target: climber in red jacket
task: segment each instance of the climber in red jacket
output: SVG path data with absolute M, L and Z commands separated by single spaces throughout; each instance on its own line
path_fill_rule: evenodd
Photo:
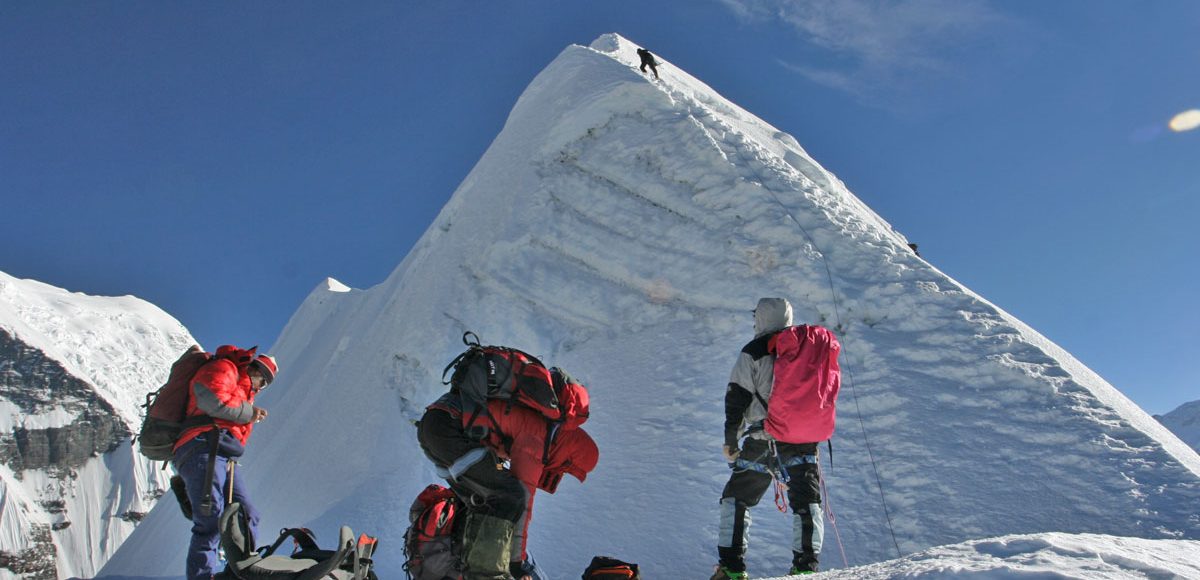
M 424 451 L 450 485 L 469 506 L 470 514 L 464 537 L 464 562 L 467 566 L 467 578 L 529 578 L 532 566 L 526 550 L 528 529 L 535 492 L 540 489 L 554 494 L 563 476 L 569 474 L 582 481 L 598 462 L 598 447 L 579 425 L 587 419 L 588 401 L 586 389 L 557 369 L 551 369 L 564 384 L 559 403 L 564 412 L 560 420 L 552 421 L 533 409 L 501 400 L 488 400 L 488 413 L 494 422 L 482 442 L 470 438 L 465 431 L 461 400 L 455 392 L 447 393 L 428 407 L 418 427 L 418 439 Z M 507 571 L 499 570 L 501 558 L 507 562 Z
M 245 350 L 229 344 L 218 348 L 212 361 L 200 368 L 191 380 L 186 424 L 199 424 L 185 430 L 176 444 L 173 462 L 176 470 L 185 482 L 188 498 L 192 507 L 192 535 L 186 559 L 186 575 L 189 580 L 211 578 L 219 562 L 217 551 L 219 540 L 218 522 L 224 506 L 225 489 L 228 484 L 234 502 L 240 502 L 251 530 L 256 531 L 259 515 L 249 499 L 239 473 L 233 472 L 232 481 L 226 481 L 228 464 L 242 455 L 254 425 L 267 417 L 267 411 L 254 405 L 256 394 L 272 382 L 279 369 L 274 357 L 257 354 L 255 348 Z

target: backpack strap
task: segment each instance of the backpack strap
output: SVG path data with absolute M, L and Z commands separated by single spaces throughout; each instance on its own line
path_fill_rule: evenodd
M 181 432 L 195 426 L 211 422 L 215 429 L 216 426 L 215 421 L 206 415 L 199 415 L 185 419 L 181 426 Z M 163 470 L 167 467 L 168 462 L 175 461 L 176 465 L 180 465 L 190 458 L 192 454 L 196 451 L 195 447 L 177 459 L 172 459 L 164 460 Z M 192 423 L 188 423 L 193 419 L 203 419 Z
M 192 507 L 186 489 L 186 483 L 182 476 L 176 474 L 171 476 L 169 481 L 171 489 L 184 516 L 188 521 L 192 521 Z
M 456 368 L 463 359 L 473 352 L 472 349 L 469 349 L 461 353 L 448 364 L 444 369 L 442 375 L 442 385 L 449 385 L 452 379 L 447 379 L 447 375 L 450 374 L 450 371 Z
M 760 340 L 766 336 L 767 343 L 766 349 L 769 354 L 773 356 L 777 356 L 775 350 L 775 338 L 788 327 L 784 327 L 786 328 L 775 331 L 756 340 Z M 746 389 L 750 390 L 760 403 L 764 410 L 764 414 L 768 409 L 768 401 L 755 389 Z
M 762 397 L 763 396 L 754 389 L 753 393 L 760 403 L 765 411 L 768 409 L 768 401 Z
M 374 563 L 372 557 L 378 545 L 378 539 L 364 533 L 359 536 L 355 550 L 353 565 L 353 580 L 364 580 L 373 576 L 371 569 Z
M 319 580 L 336 576 L 330 573 L 342 567 L 354 556 L 355 548 L 355 543 L 353 535 L 348 526 L 342 526 L 340 531 L 337 549 L 332 551 L 324 551 L 320 554 L 315 554 L 324 560 L 318 560 L 316 564 L 302 571 L 298 575 L 294 576 L 295 580 Z
M 451 381 L 447 380 L 446 376 L 450 370 L 455 368 L 464 358 L 477 349 L 482 348 L 478 335 L 471 331 L 467 331 L 463 333 L 462 342 L 469 348 L 451 361 L 444 369 L 442 375 L 442 381 L 444 385 L 448 385 Z M 474 340 L 469 340 L 468 337 L 474 337 Z
M 544 439 L 543 459 L 542 461 L 543 465 L 548 465 L 551 452 L 551 448 L 563 423 L 562 421 L 548 421 L 547 429 L 547 433 Z
M 282 528 L 278 539 L 270 546 L 264 550 L 260 551 L 259 555 L 264 558 L 273 554 L 287 538 L 292 538 L 299 550 L 319 550 L 311 531 L 306 528 Z
M 464 434 L 470 439 L 477 442 L 483 442 L 489 435 L 492 430 L 500 434 L 500 428 L 498 422 L 488 409 L 486 403 L 476 407 L 472 412 L 464 423 Z M 491 424 L 491 428 L 481 425 L 477 426 L 476 423 L 480 415 L 486 416 Z
M 764 419 L 747 425 L 743 435 L 749 435 L 758 432 L 765 431 L 765 419 L 768 408 L 768 402 L 756 391 L 750 391 L 763 407 L 764 413 Z M 750 390 L 742 388 L 744 390 Z
M 215 476 L 215 466 L 217 454 L 219 447 L 219 432 L 215 429 L 207 432 L 211 434 L 209 437 L 208 446 L 209 457 L 206 466 L 203 487 L 203 498 L 199 506 L 200 514 L 207 517 L 212 515 L 214 507 L 211 490 Z

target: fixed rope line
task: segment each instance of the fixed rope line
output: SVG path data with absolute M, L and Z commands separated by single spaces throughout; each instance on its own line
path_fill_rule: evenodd
M 888 509 L 882 482 L 862 415 L 854 383 L 854 376 L 849 364 L 845 365 L 850 380 L 848 381 L 856 409 L 856 413 L 876 482 L 889 532 L 898 557 L 903 557 L 895 532 L 893 522 Z M 814 249 L 820 253 L 824 267 L 826 271 L 834 308 L 835 319 L 839 329 L 843 328 L 840 313 L 841 308 L 828 258 L 807 230 L 792 214 L 772 190 L 764 188 L 785 214 L 798 228 Z

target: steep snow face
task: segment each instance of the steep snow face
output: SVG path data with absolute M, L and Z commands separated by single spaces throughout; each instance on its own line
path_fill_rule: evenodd
M 1164 415 L 1154 417 L 1195 450 L 1200 450 L 1200 401 L 1193 401 L 1182 405 L 1176 409 Z
M 75 294 L 35 281 L 17 279 L 0 272 L 0 491 L 0 559 L 5 565 L 0 571 L 42 577 L 90 577 L 96 573 L 164 492 L 166 475 L 131 449 L 130 436 L 140 424 L 139 407 L 146 393 L 161 384 L 172 361 L 193 341 L 182 325 L 156 307 L 132 297 L 109 298 Z
M 272 414 L 256 431 L 243 463 L 267 530 L 304 524 L 331 536 L 342 522 L 381 538 L 380 576 L 401 577 L 402 538 L 412 497 L 436 477 L 417 446 L 411 421 L 442 391 L 441 370 L 463 347 L 459 337 L 470 329 L 489 342 L 519 347 L 566 369 L 590 387 L 593 413 L 585 426 L 601 447 L 601 462 L 585 483 L 565 482 L 556 495 L 538 497 L 529 543 L 537 560 L 555 576 L 575 576 L 596 553 L 640 562 L 650 578 L 706 577 L 715 559 L 717 502 L 729 471 L 720 455 L 724 389 L 736 355 L 753 334 L 752 308 L 761 296 L 784 296 L 794 303 L 797 321 L 830 326 L 842 340 L 845 377 L 833 463 L 823 460 L 836 529 L 829 525 L 824 566 L 843 566 L 837 536 L 850 564 L 877 562 L 942 544 L 1015 533 L 1066 531 L 1163 538 L 1200 538 L 1200 518 L 1191 507 L 1200 496 L 1200 458 L 1108 384 L 1061 349 L 914 255 L 904 239 L 805 152 L 796 140 L 731 103 L 666 60 L 658 82 L 637 73 L 635 44 L 608 34 L 589 47 L 571 46 L 534 79 L 514 108 L 503 130 L 414 249 L 385 282 L 366 291 L 339 291 L 325 282 L 300 307 L 273 348 L 286 370 L 260 401 Z M 103 572 L 112 576 L 158 576 L 181 572 L 188 527 L 166 505 L 154 511 Z M 754 570 L 787 569 L 792 518 L 775 512 L 769 496 L 757 509 L 749 562 Z

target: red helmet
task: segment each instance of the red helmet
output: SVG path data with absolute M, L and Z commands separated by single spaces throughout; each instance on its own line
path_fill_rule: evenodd
M 274 379 L 278 371 L 278 366 L 276 360 L 268 354 L 259 354 L 252 362 L 262 373 L 267 384 L 271 383 Z

